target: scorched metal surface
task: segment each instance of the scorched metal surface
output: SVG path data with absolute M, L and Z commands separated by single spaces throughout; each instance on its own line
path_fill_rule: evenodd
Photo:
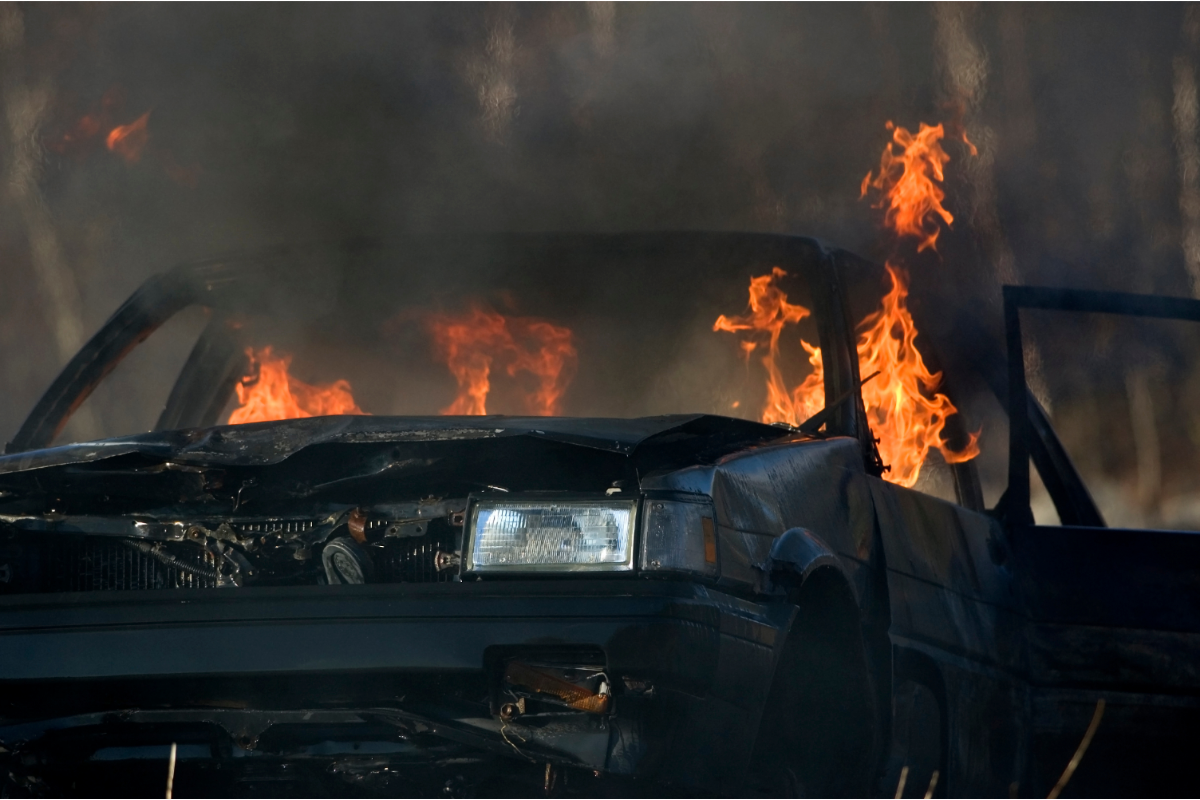
M 1023 465 L 1031 456 L 1067 527 L 1030 526 L 1028 474 L 1018 463 L 998 509 L 984 509 L 973 464 L 954 465 L 955 503 L 885 482 L 865 414 L 846 301 L 846 275 L 879 268 L 812 240 L 745 234 L 532 235 L 410 238 L 393 245 L 401 261 L 487 259 L 498 282 L 551 264 L 603 295 L 603 286 L 662 293 L 661 319 L 682 319 L 697 275 L 776 264 L 807 281 L 826 369 L 824 418 L 800 429 L 699 414 L 635 418 L 323 417 L 235 426 L 215 425 L 243 366 L 236 315 L 301 307 L 306 318 L 325 319 L 302 288 L 280 300 L 272 287 L 315 285 L 363 318 L 388 310 L 372 299 L 404 285 L 403 271 L 362 266 L 379 249 L 358 243 L 295 279 L 296 261 L 321 262 L 310 250 L 291 249 L 173 269 L 142 287 L 66 367 L 0 459 L 0 739 L 7 794 L 161 794 L 170 745 L 176 745 L 175 795 L 762 794 L 891 795 L 902 768 L 921 790 L 937 770 L 939 795 L 1044 795 L 1072 754 L 1100 697 L 1109 704 L 1102 728 L 1067 792 L 1189 794 L 1196 786 L 1185 755 L 1198 721 L 1196 535 L 1107 529 L 1043 412 L 997 349 L 974 363 L 1014 416 L 1012 450 Z M 620 506 L 632 531 L 630 563 L 608 572 L 537 570 L 489 573 L 469 558 L 477 510 L 503 500 L 540 508 Z M 68 418 L 132 347 L 190 303 L 212 313 L 152 433 L 51 447 Z M 1009 352 L 1022 352 L 1011 308 Z

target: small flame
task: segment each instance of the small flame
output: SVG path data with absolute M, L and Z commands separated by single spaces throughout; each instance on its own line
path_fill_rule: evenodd
M 819 411 L 824 403 L 823 363 L 819 349 L 801 339 L 801 345 L 808 353 L 812 371 L 802 383 L 789 390 L 778 363 L 780 338 L 785 326 L 799 322 L 812 313 L 802 305 L 788 303 L 786 293 L 775 284 L 788 273 L 775 266 L 770 274 L 751 278 L 749 290 L 749 310 L 745 315 L 733 317 L 719 316 L 712 330 L 749 334 L 750 338 L 744 339 L 740 343 L 743 354 L 747 359 L 765 339 L 767 349 L 761 360 L 767 374 L 767 398 L 761 414 L 762 421 L 767 423 L 782 422 L 795 426 Z
M 940 438 L 947 418 L 958 411 L 946 395 L 935 392 L 941 381 L 941 373 L 930 373 L 915 345 L 917 330 L 906 304 L 908 289 L 903 272 L 889 263 L 887 269 L 893 286 L 882 302 L 879 310 L 867 316 L 858 326 L 860 333 L 857 345 L 861 376 L 881 373 L 862 387 L 863 400 L 872 429 L 879 438 L 880 456 L 891 469 L 884 475 L 889 481 L 908 487 L 914 486 L 929 450 L 936 447 L 948 463 L 964 462 L 979 454 L 976 433 L 962 451 L 951 451 Z M 742 342 L 744 352 L 751 353 L 764 338 L 768 346 L 762 362 L 766 372 L 767 399 L 759 418 L 765 423 L 783 422 L 795 426 L 822 410 L 824 403 L 822 350 L 801 339 L 800 344 L 808 354 L 812 370 L 802 383 L 789 389 L 778 363 L 778 344 L 784 328 L 809 316 L 809 310 L 787 302 L 786 294 L 774 283 L 787 273 L 776 266 L 770 274 L 750 279 L 750 311 L 742 317 L 718 317 L 713 331 L 741 332 L 754 338 Z
M 536 388 L 524 397 L 527 412 L 539 416 L 559 415 L 561 398 L 574 375 L 577 364 L 577 355 L 571 330 L 534 318 L 510 317 L 476 306 L 463 316 L 432 315 L 428 322 L 439 357 L 443 358 L 458 383 L 458 392 L 453 402 L 440 412 L 449 415 L 486 415 L 486 401 L 491 388 L 491 373 L 493 366 L 502 367 L 511 378 L 522 372 L 532 375 L 537 381 Z
M 86 114 L 74 123 L 72 127 L 55 140 L 47 143 L 47 148 L 53 152 L 63 155 L 83 147 L 99 134 L 104 126 L 104 120 L 100 114 Z
M 106 137 L 106 145 L 108 150 L 115 153 L 123 158 L 127 164 L 135 164 L 141 157 L 142 151 L 149 139 L 147 125 L 150 112 L 147 111 L 133 122 L 113 128 Z
M 288 355 L 275 355 L 270 345 L 260 349 L 247 348 L 246 353 L 252 367 L 252 374 L 242 379 L 235 387 L 240 406 L 230 414 L 228 424 L 238 424 L 331 415 L 365 415 L 354 400 L 349 382 L 341 379 L 326 385 L 308 384 L 290 375 L 289 370 L 292 357 Z
M 885 127 L 893 132 L 893 141 L 888 143 L 882 154 L 878 174 L 867 173 L 861 184 L 861 197 L 865 197 L 869 189 L 874 188 L 881 194 L 875 208 L 886 208 L 884 223 L 899 236 L 910 236 L 918 239 L 918 253 L 928 249 L 936 250 L 936 241 L 940 232 L 939 218 L 950 226 L 955 218 L 942 204 L 945 194 L 939 184 L 944 180 L 944 165 L 951 160 L 940 144 L 945 135 L 944 125 L 930 126 L 922 122 L 916 135 L 888 121 Z M 961 137 L 974 156 L 978 152 L 962 130 Z
M 191 188 L 198 186 L 201 173 L 200 165 L 180 163 L 169 150 L 158 143 L 149 148 L 148 120 L 151 112 L 147 111 L 131 123 L 113 127 L 114 121 L 124 104 L 124 93 L 115 85 L 105 93 L 96 108 L 76 120 L 64 131 L 46 141 L 46 149 L 60 156 L 72 156 L 81 161 L 102 146 L 129 165 L 137 164 L 145 154 L 161 165 L 167 176 L 176 183 Z
M 69 128 L 48 140 L 45 145 L 48 150 L 60 155 L 84 156 L 97 142 L 97 138 L 111 127 L 113 114 L 123 105 L 124 95 L 118 86 L 112 86 L 102 97 L 96 107 L 70 124 Z

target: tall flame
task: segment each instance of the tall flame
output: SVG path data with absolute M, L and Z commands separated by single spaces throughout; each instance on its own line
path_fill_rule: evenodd
M 106 137 L 106 145 L 109 150 L 120 156 L 129 164 L 135 163 L 140 159 L 142 151 L 149 139 L 147 127 L 150 112 L 148 111 L 133 122 L 113 128 Z
M 721 314 L 714 324 L 713 331 L 749 332 L 750 337 L 741 341 L 742 353 L 747 359 L 765 340 L 766 348 L 761 361 L 767 373 L 767 397 L 761 415 L 764 423 L 783 422 L 795 426 L 820 410 L 824 402 L 823 364 L 820 349 L 801 339 L 801 345 L 809 355 L 812 371 L 801 384 L 789 390 L 778 363 L 780 337 L 786 325 L 798 323 L 812 313 L 802 305 L 787 303 L 787 294 L 775 284 L 788 274 L 778 266 L 769 274 L 750 279 L 748 314 L 741 316 L 727 317 Z
M 861 183 L 861 197 L 865 197 L 869 189 L 874 188 L 881 194 L 874 207 L 886 209 L 884 223 L 899 236 L 910 236 L 918 239 L 918 253 L 928 249 L 936 250 L 936 241 L 940 231 L 939 218 L 950 226 L 955 218 L 942 204 L 945 194 L 939 184 L 944 180 L 944 165 L 951 160 L 940 144 L 945 136 L 944 125 L 930 126 L 922 122 L 916 135 L 888 121 L 885 127 L 893 132 L 892 142 L 888 143 L 881 156 L 879 172 L 874 177 L 869 171 Z M 961 137 L 973 155 L 978 152 L 962 131 Z
M 906 304 L 908 292 L 906 274 L 889 262 L 886 266 L 893 287 L 882 300 L 879 310 L 865 317 L 858 327 L 860 333 L 857 345 L 861 376 L 867 376 L 879 371 L 879 376 L 863 385 L 862 395 L 870 425 L 878 439 L 878 447 L 883 463 L 891 466 L 886 479 L 907 487 L 914 486 L 930 448 L 938 449 L 947 463 L 959 463 L 978 456 L 977 434 L 972 434 L 966 447 L 960 451 L 949 450 L 941 436 L 947 418 L 958 411 L 946 395 L 936 392 L 941 382 L 941 373 L 930 373 L 915 343 L 918 332 Z
M 505 316 L 479 306 L 475 306 L 463 316 L 432 315 L 427 322 L 439 356 L 444 359 L 458 385 L 458 392 L 453 402 L 440 413 L 451 415 L 482 415 L 487 413 L 486 403 L 491 387 L 492 366 L 502 367 L 510 378 L 524 371 L 536 379 L 536 389 L 524 395 L 526 410 L 533 415 L 548 416 L 560 413 L 560 399 L 574 376 L 577 363 L 577 353 L 570 330 L 539 319 Z
M 349 382 L 343 379 L 324 385 L 308 384 L 288 374 L 292 357 L 288 355 L 276 355 L 270 345 L 260 349 L 247 348 L 246 352 L 253 372 L 235 385 L 239 406 L 231 414 L 227 424 L 237 424 L 330 415 L 365 415 L 354 400 Z
M 979 455 L 978 434 L 973 434 L 960 452 L 948 449 L 941 436 L 947 417 L 958 412 L 947 396 L 938 392 L 942 374 L 930 372 L 916 346 L 917 329 L 907 308 L 907 274 L 889 261 L 886 266 L 892 285 L 878 310 L 861 320 L 857 342 L 860 376 L 876 375 L 862 386 L 862 397 L 871 428 L 878 438 L 880 457 L 889 468 L 884 477 L 907 488 L 915 485 L 929 450 L 937 448 L 948 463 L 960 463 Z M 944 126 L 921 123 L 917 135 L 888 121 L 886 127 L 893 132 L 892 141 L 883 150 L 878 175 L 868 172 L 860 185 L 863 198 L 872 187 L 880 193 L 876 208 L 886 208 L 884 223 L 900 237 L 909 236 L 918 239 L 918 252 L 935 248 L 942 222 L 952 224 L 954 217 L 943 205 L 944 165 L 951 160 L 940 144 L 945 136 Z M 740 343 L 747 358 L 765 338 L 769 347 L 762 360 L 767 373 L 767 399 L 761 414 L 762 422 L 798 425 L 823 407 L 824 399 L 821 351 L 801 339 L 813 369 L 804 382 L 789 390 L 777 362 L 779 340 L 785 326 L 796 323 L 810 314 L 806 308 L 786 302 L 786 294 L 773 283 L 787 274 L 776 266 L 770 274 L 751 279 L 749 314 L 731 318 L 720 315 L 713 330 L 751 334 Z M 961 138 L 973 154 L 978 153 L 962 131 Z
M 884 463 L 890 466 L 885 478 L 908 488 L 916 483 L 929 449 L 937 448 L 948 463 L 959 463 L 979 455 L 976 434 L 962 451 L 951 451 L 940 438 L 947 418 L 958 411 L 946 395 L 937 392 L 942 374 L 930 372 L 914 342 L 918 333 L 906 303 L 908 289 L 904 272 L 889 263 L 887 269 L 893 285 L 878 309 L 860 322 L 857 348 L 861 376 L 880 374 L 862 386 L 864 405 Z M 741 317 L 719 316 L 713 330 L 740 333 L 750 336 L 742 341 L 743 352 L 748 356 L 765 340 L 768 350 L 761 359 L 766 372 L 767 398 L 759 418 L 765 423 L 782 422 L 796 426 L 824 407 L 823 364 L 820 349 L 800 339 L 813 369 L 803 382 L 789 389 L 778 364 L 778 344 L 785 327 L 809 316 L 809 309 L 787 302 L 786 294 L 774 283 L 787 273 L 776 266 L 770 274 L 751 278 L 749 312 Z

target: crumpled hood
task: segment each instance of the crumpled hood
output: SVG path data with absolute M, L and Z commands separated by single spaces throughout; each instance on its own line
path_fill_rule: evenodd
M 209 428 L 157 432 L 68 445 L 0 456 L 0 474 L 94 462 L 137 453 L 151 460 L 190 465 L 261 466 L 279 463 L 305 448 L 319 444 L 374 444 L 485 439 L 524 436 L 535 437 L 628 456 L 646 440 L 673 437 L 718 436 L 723 439 L 743 439 L 747 445 L 787 436 L 787 429 L 726 417 L 694 414 L 657 416 L 627 419 L 601 418 L 478 416 L 397 417 L 375 416 L 329 416 Z

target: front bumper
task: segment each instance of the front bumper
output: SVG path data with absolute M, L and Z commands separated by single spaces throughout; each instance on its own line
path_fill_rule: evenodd
M 570 580 L 408 585 L 304 587 L 26 596 L 0 599 L 0 682 L 8 698 L 9 736 L 30 737 L 32 720 L 102 712 L 136 704 L 140 692 L 150 692 L 160 706 L 240 705 L 245 708 L 389 707 L 397 716 L 448 738 L 477 745 L 509 757 L 712 788 L 736 786 L 749 759 L 781 636 L 790 620 L 786 606 L 757 604 L 691 583 L 624 579 Z M 495 713 L 496 670 L 506 657 L 549 652 L 568 657 L 573 651 L 601 654 L 614 691 L 612 706 L 605 715 L 565 714 L 553 719 L 503 719 Z

